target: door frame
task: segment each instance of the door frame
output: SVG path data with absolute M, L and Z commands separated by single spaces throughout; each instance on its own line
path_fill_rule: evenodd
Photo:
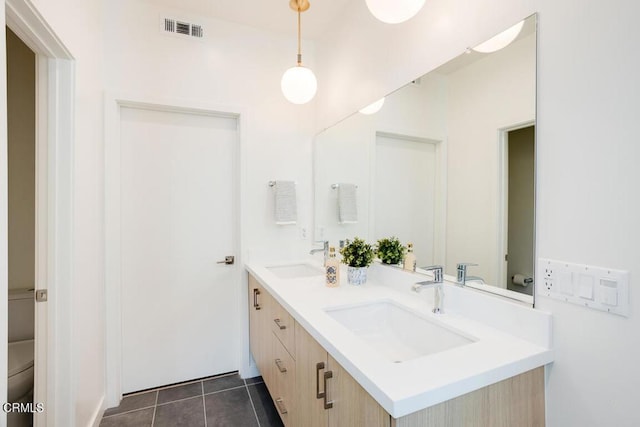
M 245 238 L 242 232 L 244 197 L 241 190 L 245 188 L 244 151 L 245 118 L 247 114 L 242 108 L 204 104 L 194 101 L 184 101 L 169 99 L 152 99 L 148 96 L 122 95 L 107 93 L 105 97 L 105 283 L 106 317 L 106 390 L 105 403 L 107 408 L 117 406 L 122 398 L 122 337 L 121 264 L 120 260 L 121 252 L 121 196 L 120 192 L 121 178 L 121 143 L 120 128 L 122 108 L 132 108 L 155 111 L 202 115 L 216 117 L 237 119 L 237 143 L 234 151 L 233 192 L 234 196 L 233 207 L 235 213 L 234 230 L 234 246 L 237 250 L 236 263 L 241 266 L 244 258 Z M 242 274 L 242 268 L 235 268 L 234 286 L 239 286 L 238 320 L 242 333 L 240 348 L 236 349 L 236 354 L 240 355 L 237 365 L 242 374 L 249 364 L 248 351 L 244 351 L 248 346 L 248 309 L 245 303 L 248 297 L 247 280 Z
M 5 0 L 3 16 L 6 25 L 36 54 L 36 212 L 35 288 L 48 290 L 48 302 L 35 304 L 34 401 L 44 403 L 46 411 L 33 413 L 35 426 L 72 425 L 74 418 L 75 389 L 73 381 L 72 311 L 73 249 L 73 193 L 74 107 L 75 89 L 74 59 L 71 53 L 29 0 Z M 6 132 L 3 132 L 1 151 L 6 152 Z M 5 363 L 0 376 L 6 381 Z M 6 131 L 6 109 L 2 124 Z M 4 338 L 1 351 L 6 354 Z M 3 217 L 6 211 L 6 204 L 3 208 Z M 4 171 L 2 180 L 6 180 Z M 3 49 L 7 46 L 4 40 Z
M 536 120 L 530 120 L 498 128 L 498 205 L 497 209 L 498 215 L 498 234 L 496 259 L 497 261 L 496 267 L 497 277 L 506 280 L 507 266 L 505 255 L 508 248 L 508 170 L 509 163 L 508 138 L 509 132 L 525 128 L 532 126 L 536 126 Z M 534 153 L 534 176 L 536 167 L 535 162 L 535 150 Z M 504 289 L 508 288 L 506 281 Z M 534 151 L 535 149 L 535 138 L 534 140 Z M 534 231 L 535 229 L 535 220 L 534 222 Z

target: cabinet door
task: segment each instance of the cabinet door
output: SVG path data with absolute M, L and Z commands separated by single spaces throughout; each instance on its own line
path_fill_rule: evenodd
M 328 411 L 330 427 L 344 426 L 390 427 L 391 421 L 390 415 L 357 383 L 353 377 L 342 368 L 340 364 L 329 355 L 328 360 L 329 371 L 327 371 L 328 376 L 327 385 L 328 401 L 332 403 L 332 408 Z
M 273 384 L 270 361 L 272 353 L 272 334 L 268 322 L 270 316 L 271 297 L 261 285 L 257 282 L 255 278 L 249 275 L 249 299 L 250 343 L 252 355 L 261 374 L 268 387 Z
M 296 323 L 295 340 L 296 366 L 296 386 L 297 398 L 296 402 L 297 426 L 316 427 L 326 427 L 328 423 L 328 411 L 324 407 L 324 397 L 323 375 L 327 368 L 327 352 L 307 332 L 303 327 Z

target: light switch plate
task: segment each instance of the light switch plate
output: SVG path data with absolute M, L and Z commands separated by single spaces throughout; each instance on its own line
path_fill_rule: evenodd
M 542 286 L 537 287 L 538 294 L 589 308 L 627 317 L 629 316 L 629 271 L 605 268 L 541 258 L 538 261 L 538 277 L 542 277 Z

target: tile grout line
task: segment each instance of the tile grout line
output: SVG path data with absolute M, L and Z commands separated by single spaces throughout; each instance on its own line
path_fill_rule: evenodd
M 163 406 L 178 402 L 181 402 L 187 400 L 194 399 L 198 397 L 197 395 L 193 395 L 195 396 L 191 396 L 179 399 L 169 401 L 160 403 L 157 403 L 156 406 Z M 208 393 L 204 393 L 203 396 L 208 396 L 210 395 L 222 393 L 227 391 L 236 390 L 244 387 L 246 387 L 241 385 L 241 386 L 234 387 L 216 391 Z
M 108 415 L 104 415 L 103 418 L 109 418 L 116 417 L 122 415 L 128 414 L 134 412 L 141 411 L 147 409 L 154 408 L 154 404 L 149 406 L 141 407 L 142 408 L 137 408 L 126 411 L 120 412 L 113 414 Z
M 156 395 L 154 407 L 152 419 L 151 426 L 152 427 L 154 426 L 156 413 L 157 408 L 157 404 L 158 400 L 159 392 L 160 391 L 156 390 Z
M 249 397 L 250 403 L 252 407 L 257 423 L 258 427 L 261 427 L 259 419 L 257 415 L 257 411 L 256 411 L 254 403 L 248 388 L 248 386 L 245 379 L 243 379 L 245 386 L 245 388 Z
M 204 417 L 204 427 L 207 427 L 207 422 L 206 407 L 206 403 L 204 391 L 204 381 L 201 382 L 202 394 L 203 407 Z
M 219 390 L 203 394 L 206 396 L 214 394 L 216 394 L 228 391 L 239 389 L 247 386 L 245 385 L 240 385 L 242 386 L 238 386 L 225 389 L 221 390 Z

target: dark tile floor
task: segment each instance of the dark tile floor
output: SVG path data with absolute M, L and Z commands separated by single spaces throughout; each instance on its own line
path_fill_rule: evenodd
M 260 427 L 283 426 L 261 377 L 243 380 L 238 374 L 229 374 L 169 387 L 165 387 L 125 396 L 119 406 L 106 410 L 99 426 L 104 427 L 212 427 L 216 426 L 233 427 Z

